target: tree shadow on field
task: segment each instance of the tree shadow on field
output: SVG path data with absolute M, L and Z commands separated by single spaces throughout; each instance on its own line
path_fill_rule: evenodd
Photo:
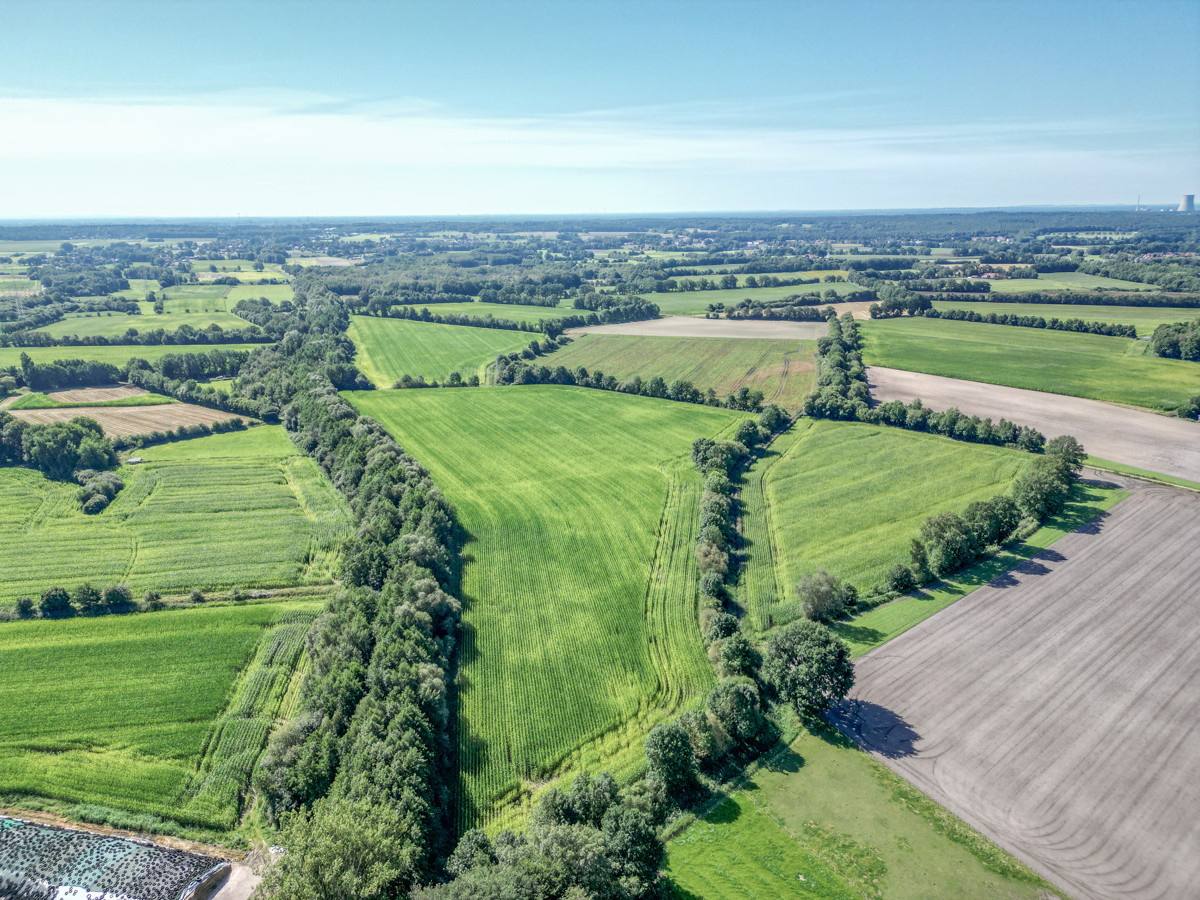
M 916 751 L 915 745 L 922 736 L 900 715 L 878 704 L 859 699 L 844 700 L 829 712 L 829 719 L 832 724 L 863 747 L 888 759 L 898 759 L 914 755 Z
M 1047 548 L 995 578 L 988 584 L 993 587 L 1002 589 L 1017 586 L 1020 582 L 1022 576 L 1042 576 L 1051 574 L 1053 570 L 1045 564 L 1066 561 L 1065 556 L 1055 550 Z
M 886 633 L 878 629 L 867 626 L 856 625 L 845 622 L 836 622 L 830 624 L 830 630 L 843 640 L 863 646 L 872 646 L 882 643 L 887 637 Z

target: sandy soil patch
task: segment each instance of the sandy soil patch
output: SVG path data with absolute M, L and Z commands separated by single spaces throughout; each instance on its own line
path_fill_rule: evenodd
M 149 393 L 143 389 L 128 385 L 105 387 L 79 388 L 49 392 L 45 395 L 55 401 L 65 403 L 87 403 L 102 402 L 143 395 Z
M 1048 437 L 1066 434 L 1074 435 L 1092 456 L 1175 477 L 1200 482 L 1200 424 L 1098 401 L 873 366 L 866 368 L 872 396 L 879 401 L 901 400 L 907 403 L 918 397 L 930 408 L 941 411 L 954 405 L 964 413 L 997 419 L 1002 418 L 1038 429 Z
M 701 317 L 673 316 L 653 320 L 597 326 L 589 326 L 568 330 L 567 334 L 580 334 L 585 333 L 688 337 L 744 338 L 814 340 L 828 334 L 828 326 L 824 323 L 752 320 L 705 319 Z
M 835 712 L 839 725 L 881 761 L 1078 900 L 1143 900 L 1194 896 L 1200 877 L 1200 582 L 1200 495 L 1127 481 L 1133 496 L 1015 569 L 858 660 L 853 697 Z
M 110 437 L 125 437 L 175 429 L 182 425 L 208 424 L 238 418 L 248 419 L 228 412 L 185 403 L 174 403 L 148 406 L 114 407 L 73 407 L 49 409 L 9 410 L 10 414 L 31 423 L 41 424 L 69 421 L 76 417 L 82 416 L 96 420 Z

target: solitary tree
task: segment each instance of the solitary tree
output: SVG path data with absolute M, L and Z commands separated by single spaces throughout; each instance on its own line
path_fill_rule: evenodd
M 761 675 L 781 698 L 792 704 L 798 715 L 809 717 L 820 715 L 834 703 L 844 698 L 854 683 L 854 671 L 850 658 L 849 647 L 821 624 L 807 620 L 800 620 L 782 628 L 768 640 Z
M 666 722 L 655 727 L 646 738 L 645 745 L 649 774 L 661 782 L 669 795 L 688 791 L 694 786 L 696 777 L 694 756 L 687 733 L 677 722 Z

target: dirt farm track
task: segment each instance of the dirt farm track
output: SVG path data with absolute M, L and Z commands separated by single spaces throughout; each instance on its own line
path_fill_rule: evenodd
M 837 723 L 884 763 L 1078 900 L 1167 900 L 1200 896 L 1200 552 L 1200 494 L 1124 481 L 1133 494 L 1108 512 L 999 579 L 858 660 L 853 695 L 836 713 Z
M 940 411 L 954 406 L 967 414 L 1008 420 L 1039 429 L 1049 438 L 1063 433 L 1075 436 L 1094 457 L 1200 483 L 1200 424 L 1136 409 L 1093 400 L 872 366 L 866 368 L 872 397 L 879 401 L 900 400 L 907 403 L 918 397 L 930 408 Z

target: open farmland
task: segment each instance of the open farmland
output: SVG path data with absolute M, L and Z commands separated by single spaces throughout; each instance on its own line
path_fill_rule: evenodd
M 1031 458 L 1024 452 L 960 442 L 936 436 L 862 424 L 800 419 L 745 476 L 743 529 L 749 556 L 739 589 L 754 626 L 768 627 L 777 603 L 792 601 L 796 582 L 821 567 L 853 584 L 861 591 L 881 581 L 888 568 L 897 563 L 907 563 L 910 542 L 926 517 L 947 510 L 958 512 L 970 502 L 1005 492 Z
M 587 311 L 574 309 L 568 304 L 552 307 L 470 301 L 453 303 L 439 303 L 423 305 L 418 303 L 404 305 L 416 310 L 428 308 L 433 315 L 451 315 L 490 316 L 494 318 L 518 322 L 523 321 L 535 323 L 570 315 L 586 315 Z
M 0 602 L 9 604 L 22 595 L 36 596 L 52 585 L 71 587 L 88 580 L 99 586 L 125 580 L 138 595 L 147 590 L 184 592 L 193 588 L 263 587 L 329 582 L 348 518 L 346 506 L 311 459 L 300 456 L 279 426 L 258 428 L 140 450 L 147 462 L 118 470 L 126 485 L 107 509 L 94 516 L 81 513 L 75 484 L 55 482 L 27 469 L 0 468 Z
M 1200 497 L 1176 489 L 1130 485 L 1133 495 L 1089 527 L 1082 528 L 995 582 L 866 656 L 856 664 L 858 684 L 838 714 L 840 724 L 881 761 L 1080 900 L 1188 897 L 1200 879 L 1200 826 L 1195 815 L 1195 786 L 1200 777 L 1200 734 L 1194 724 L 1200 696 L 1196 585 L 1200 579 Z
M 1192 362 L 1148 356 L 1148 343 L 1124 338 L 999 325 L 908 317 L 888 320 L 874 320 L 862 324 L 863 359 L 866 364 L 1063 394 L 1172 412 L 1200 390 L 1200 367 Z
M 127 437 L 151 434 L 197 424 L 208 425 L 243 417 L 224 411 L 182 402 L 169 403 L 99 406 L 92 405 L 75 407 L 59 406 L 48 408 L 21 408 L 17 403 L 6 410 L 13 416 L 34 424 L 65 422 L 79 416 L 91 418 L 100 424 L 107 436 L 114 437 Z
M 647 293 L 642 296 L 660 307 L 663 315 L 701 315 L 713 304 L 735 305 L 745 299 L 757 301 L 772 301 L 795 295 L 823 294 L 827 290 L 833 290 L 840 296 L 863 289 L 858 285 L 851 283 L 818 283 L 814 284 L 786 286 L 686 291 L 663 293 Z
M 1075 436 L 1093 457 L 1124 464 L 1166 476 L 1200 482 L 1200 424 L 1098 401 L 874 366 L 866 367 L 873 399 L 884 402 L 898 399 L 907 403 L 918 397 L 931 409 L 943 410 L 953 406 L 967 414 L 996 419 L 1003 417 L 1035 428 L 1050 436 L 1064 432 Z
M 185 325 L 201 331 L 214 324 L 225 330 L 242 330 L 248 328 L 250 323 L 236 315 L 224 312 L 173 312 L 162 314 L 152 314 L 131 315 L 115 312 L 96 314 L 69 314 L 61 320 L 36 330 L 58 339 L 67 336 L 89 337 L 101 336 L 111 339 L 123 337 L 130 328 L 143 335 L 158 329 L 172 332 Z M 82 351 L 90 348 L 68 348 Z M 136 347 L 131 352 L 136 353 Z
M 15 409 L 66 408 L 119 406 L 160 405 L 176 402 L 173 398 L 130 386 L 88 388 L 54 391 L 49 393 L 31 392 L 0 401 L 0 408 Z
M 1101 289 L 1131 291 L 1151 291 L 1157 289 L 1154 285 L 1074 272 L 1042 273 L 1035 279 L 999 279 L 990 281 L 991 291 L 997 293 L 1018 293 L 1054 290 L 1077 291 Z
M 745 900 L 749 898 L 885 898 L 889 900 L 984 900 L 1049 900 L 1047 885 L 958 820 L 935 805 L 836 733 L 803 731 L 789 743 L 778 745 L 743 787 L 668 844 L 668 870 L 678 900 Z
M 0 347 L 0 368 L 19 366 L 21 353 L 27 353 L 35 363 L 47 363 L 64 359 L 83 359 L 109 363 L 119 367 L 124 366 L 134 357 L 153 362 L 167 355 L 191 352 L 205 352 L 214 348 L 209 345 L 120 345 L 116 346 L 61 346 L 24 348 L 16 347 Z M 227 350 L 250 351 L 261 348 L 265 344 L 220 344 L 220 349 Z
M 250 771 L 282 706 L 303 648 L 303 637 L 320 607 L 318 600 L 185 609 L 133 615 L 4 623 L 0 632 L 0 803 L 47 807 L 83 819 L 103 816 L 110 810 L 150 816 L 205 830 L 226 831 L 235 826 Z
M 599 370 L 623 380 L 640 377 L 646 380 L 659 375 L 668 383 L 680 379 L 690 381 L 702 391 L 712 387 L 721 399 L 742 387 L 763 391 L 765 401 L 793 409 L 799 406 L 805 394 L 813 389 L 815 346 L 814 342 L 705 338 L 684 338 L 586 333 L 580 335 L 568 346 L 539 361 L 548 366 L 564 366 L 571 370 L 581 366 L 592 372 Z
M 363 412 L 381 421 L 431 472 L 471 535 L 462 583 L 466 622 L 460 692 L 461 823 L 485 822 L 526 783 L 545 777 L 576 748 L 637 717 L 651 724 L 712 683 L 697 624 L 696 566 L 692 552 L 701 484 L 688 459 L 691 441 L 730 429 L 745 416 L 718 409 L 587 389 L 534 386 L 431 391 L 361 392 L 348 395 Z M 640 749 L 642 728 L 628 737 Z
M 278 303 L 294 299 L 294 291 L 290 284 L 257 284 L 255 285 L 238 285 L 229 287 L 225 296 L 231 308 L 243 300 L 257 300 L 264 297 L 273 302 Z
M 1135 325 L 1140 335 L 1150 335 L 1159 324 L 1191 321 L 1200 316 L 1200 308 L 1181 308 L 1032 303 L 1005 303 L 1000 298 L 989 301 L 953 301 L 933 300 L 933 307 L 938 310 L 960 309 L 977 312 L 985 316 L 990 313 L 1029 316 L 1040 316 L 1046 319 L 1057 318 L 1061 320 L 1080 319 L 1084 321 Z
M 679 316 L 670 316 L 657 319 L 595 326 L 585 326 L 570 330 L 570 334 L 634 335 L 666 337 L 727 338 L 806 341 L 814 341 L 828 333 L 828 325 L 824 322 L 802 322 L 775 320 L 737 320 Z
M 521 350 L 538 337 L 529 333 L 499 329 L 449 325 L 354 315 L 347 333 L 356 346 L 355 363 L 377 387 L 389 387 L 403 375 L 423 376 L 428 380 L 443 381 L 452 371 L 457 371 L 465 378 L 473 374 L 482 375 L 487 364 L 494 361 L 497 355 Z

